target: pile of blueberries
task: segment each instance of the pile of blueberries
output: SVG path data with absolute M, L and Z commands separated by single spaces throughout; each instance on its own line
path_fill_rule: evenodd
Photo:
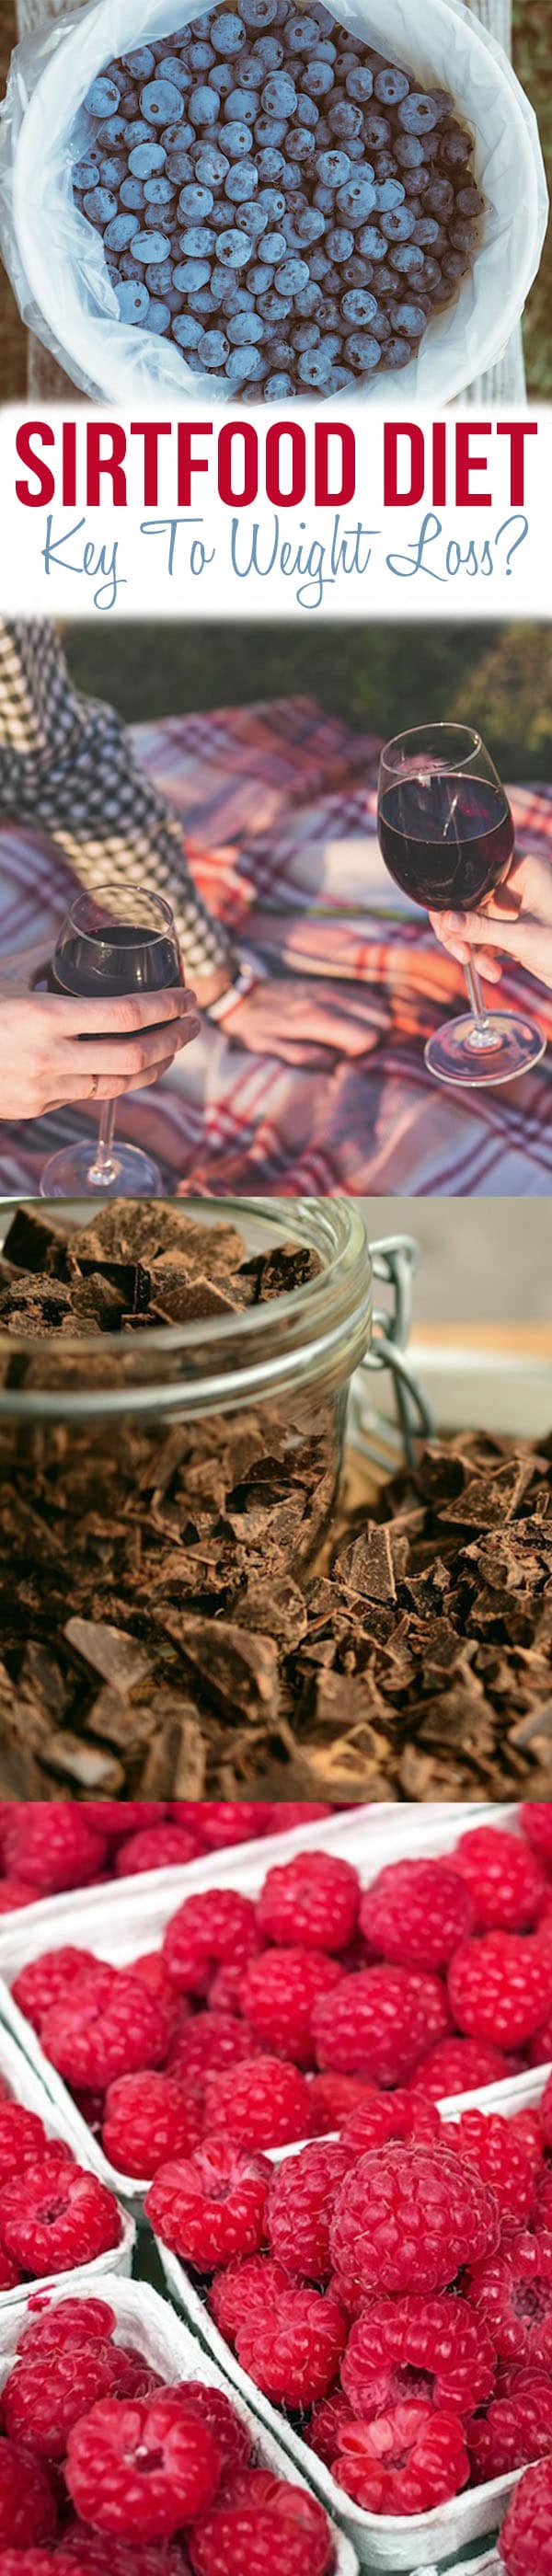
M 234 391 L 275 400 L 312 391 L 325 397 L 373 375 L 377 368 L 399 369 L 411 359 L 436 308 L 448 304 L 474 258 L 484 201 L 474 183 L 471 136 L 459 120 L 450 93 L 423 90 L 406 72 L 352 34 L 317 0 L 236 0 L 236 5 L 207 10 L 175 34 L 130 53 L 98 76 L 85 102 L 90 139 L 72 174 L 76 204 L 100 233 L 121 318 L 175 341 L 191 369 L 216 372 Z

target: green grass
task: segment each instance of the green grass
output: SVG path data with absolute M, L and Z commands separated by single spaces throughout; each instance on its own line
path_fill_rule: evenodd
M 132 624 L 110 627 L 103 621 L 67 627 L 64 639 L 72 673 L 79 687 L 115 703 L 125 720 L 135 721 L 306 693 L 357 729 L 388 736 L 409 724 L 446 717 L 478 724 L 500 770 L 511 779 L 546 779 L 552 775 L 552 627 L 529 625 L 320 625 L 315 631 L 300 624 L 228 625 Z

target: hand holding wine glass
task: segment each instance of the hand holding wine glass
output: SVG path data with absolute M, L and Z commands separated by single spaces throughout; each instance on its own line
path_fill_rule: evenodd
M 378 827 L 382 855 L 391 875 L 413 901 L 426 907 L 431 917 L 461 915 L 486 918 L 483 908 L 498 902 L 497 890 L 510 881 L 514 854 L 514 825 L 506 793 L 478 732 L 462 725 L 420 726 L 394 739 L 383 751 L 380 764 Z M 464 963 L 472 1014 L 447 1022 L 426 1044 L 425 1059 L 434 1076 L 447 1083 L 477 1085 L 508 1081 L 538 1062 L 546 1044 L 541 1032 L 523 1013 L 487 1012 L 469 941 L 466 937 Z
M 69 909 L 61 928 L 48 978 L 52 995 L 72 998 L 67 1034 L 73 1038 L 76 1097 L 81 1101 L 93 1097 L 104 1100 L 96 1149 L 84 1141 L 50 1158 L 41 1179 L 42 1196 L 83 1196 L 121 1192 L 137 1196 L 159 1194 L 162 1174 L 152 1158 L 131 1145 L 114 1143 L 115 1105 L 120 1092 L 158 1078 L 179 1047 L 198 1034 L 200 1024 L 193 1010 L 194 996 L 186 991 L 174 920 L 168 903 L 138 887 L 133 894 L 106 886 L 94 897 L 79 895 Z
M 514 860 L 506 885 L 491 898 L 484 913 L 447 912 L 442 915 L 430 913 L 430 919 L 436 936 L 452 955 L 464 966 L 472 956 L 482 981 L 499 983 L 506 960 L 510 959 L 526 969 L 547 989 L 552 990 L 552 864 L 548 858 L 534 851 Z

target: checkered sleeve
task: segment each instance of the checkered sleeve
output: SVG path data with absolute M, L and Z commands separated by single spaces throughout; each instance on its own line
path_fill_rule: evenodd
M 117 713 L 110 706 L 79 694 L 73 687 L 58 634 L 51 624 L 37 620 L 0 621 L 0 813 L 18 821 L 31 818 L 67 856 L 86 892 L 114 882 L 165 896 L 170 903 L 178 930 L 186 975 L 190 981 L 224 967 L 230 984 L 236 963 L 221 930 L 203 905 L 186 865 L 180 818 L 137 765 L 127 733 Z

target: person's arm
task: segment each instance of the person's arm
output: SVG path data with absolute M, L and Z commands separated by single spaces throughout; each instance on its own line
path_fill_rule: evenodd
M 0 960 L 0 1121 L 16 1122 L 36 1117 L 63 1106 L 112 1099 L 157 1082 L 183 1046 L 200 1033 L 193 993 L 178 986 L 154 993 L 97 1001 L 69 998 L 34 988 L 45 967 L 42 946 Z
M 460 964 L 466 965 L 472 958 L 483 980 L 496 984 L 500 981 L 504 961 L 509 958 L 522 966 L 546 988 L 552 989 L 552 863 L 547 858 L 532 853 L 515 861 L 505 886 L 498 888 L 482 913 L 430 913 L 431 925 L 437 938 Z
M 70 861 L 84 889 L 90 893 L 111 882 L 164 895 L 170 902 L 177 926 L 186 978 L 193 984 L 199 1001 L 206 1009 L 231 987 L 240 969 L 234 951 L 197 892 L 186 864 L 180 818 L 135 761 L 128 735 L 118 715 L 109 705 L 81 696 L 73 687 L 56 628 L 37 620 L 0 621 L 0 811 L 20 822 L 27 818 L 44 831 Z

